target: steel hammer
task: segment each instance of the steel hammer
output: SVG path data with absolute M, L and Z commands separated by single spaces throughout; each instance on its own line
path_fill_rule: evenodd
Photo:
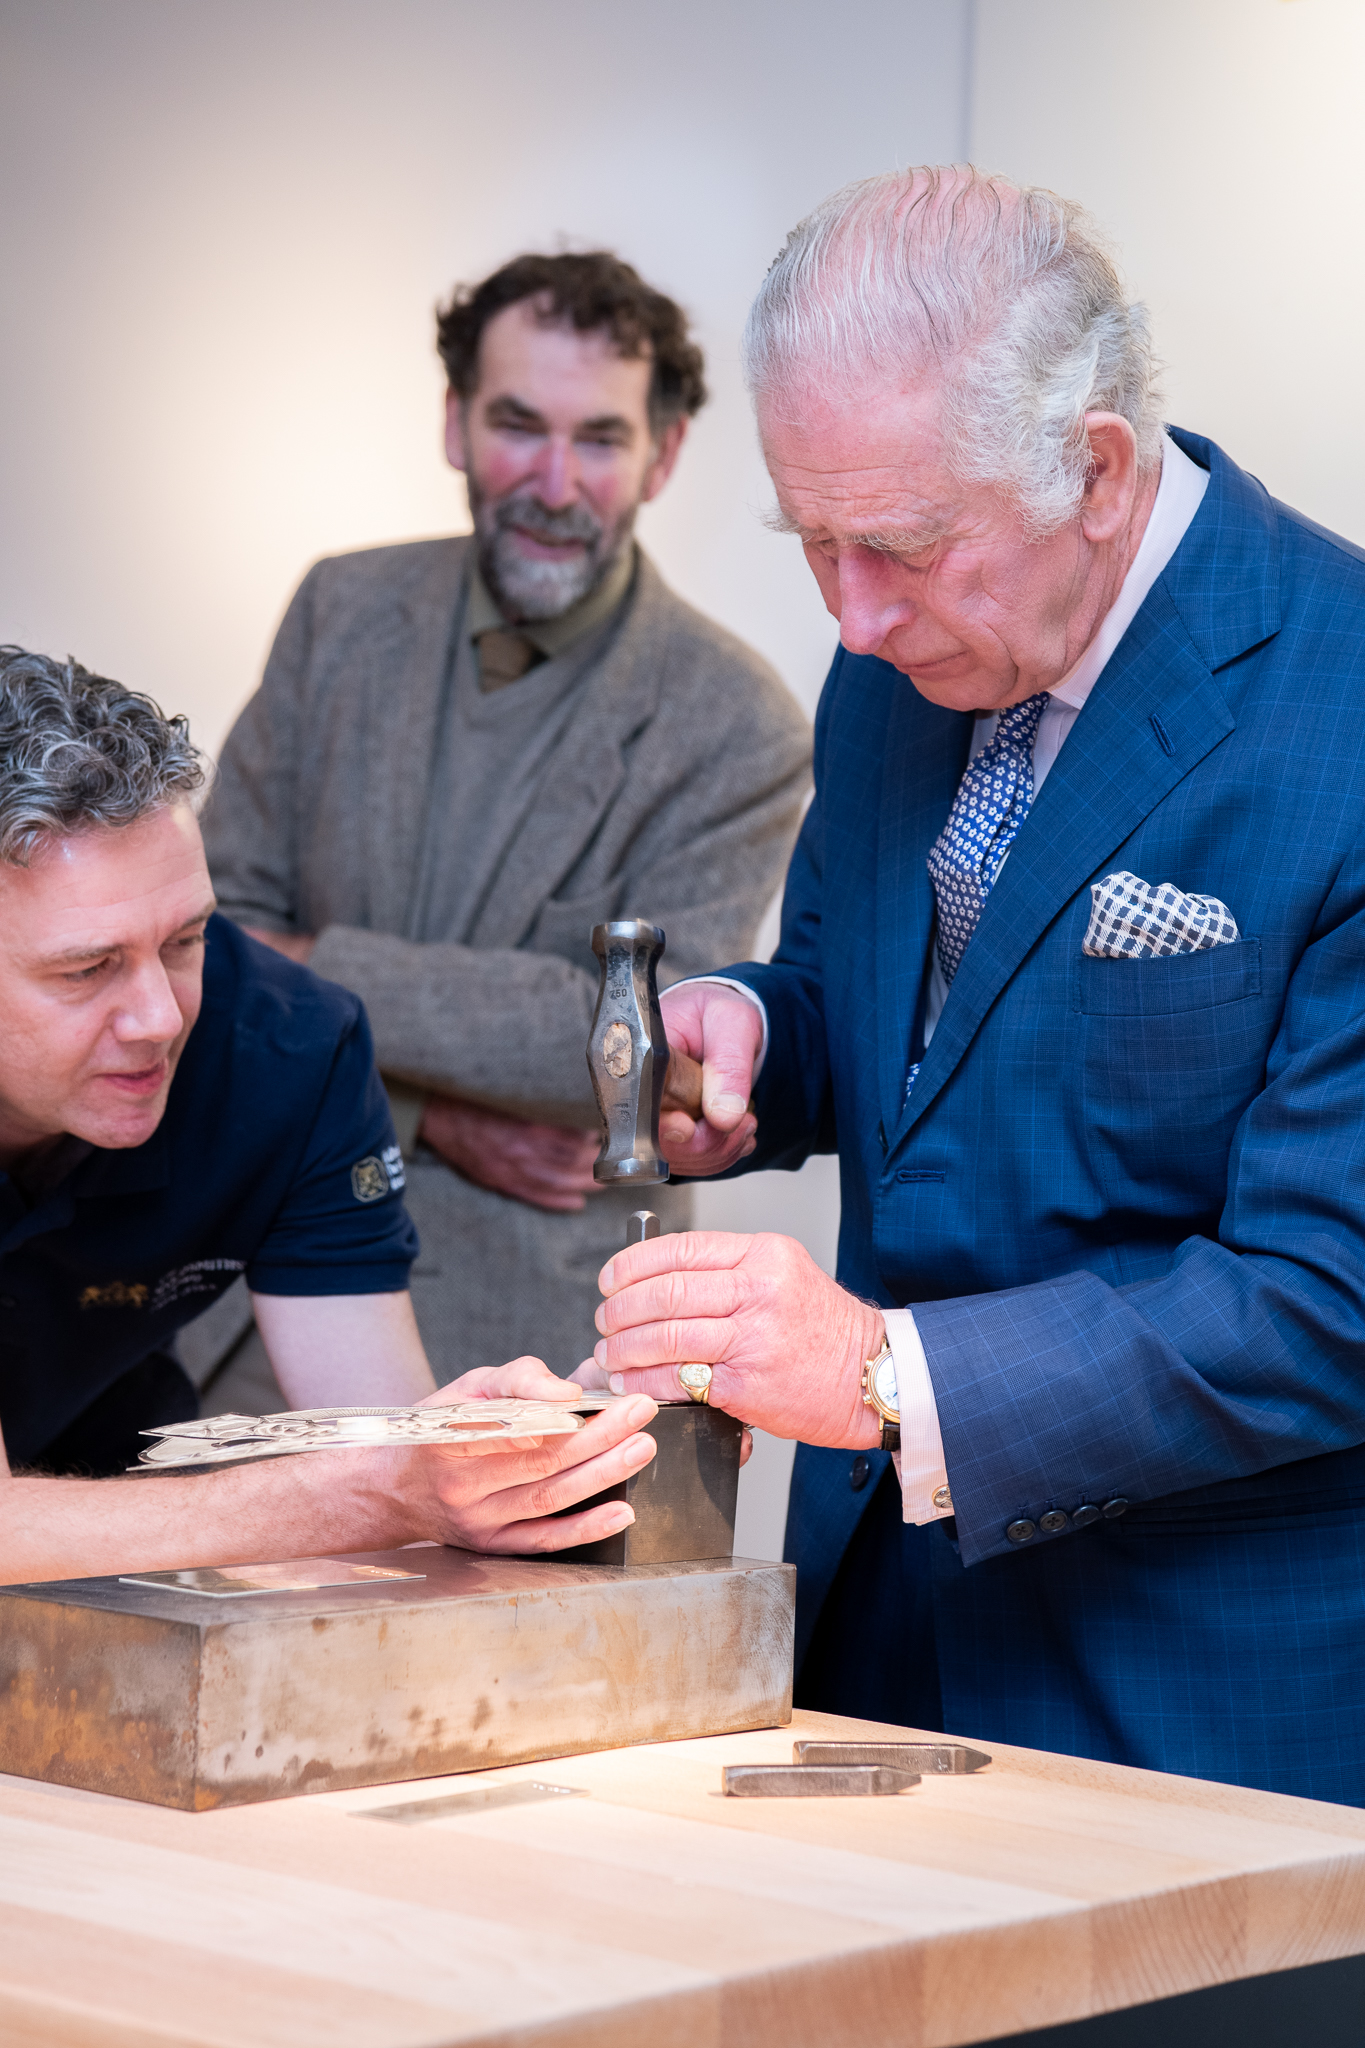
M 644 920 L 622 920 L 595 925 L 590 942 L 600 964 L 600 985 L 587 1048 L 587 1059 L 604 1134 L 600 1155 L 594 1165 L 594 1179 L 601 1184 L 660 1184 L 669 1180 L 669 1167 L 659 1147 L 659 1117 L 663 1107 L 681 1109 L 698 1121 L 701 1117 L 702 1065 L 668 1046 L 659 1004 L 657 970 L 667 942 L 663 929 Z

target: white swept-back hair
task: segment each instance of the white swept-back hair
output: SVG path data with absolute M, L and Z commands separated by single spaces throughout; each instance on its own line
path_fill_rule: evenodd
M 831 196 L 793 231 L 756 296 L 743 341 L 746 376 L 756 398 L 901 386 L 931 378 L 941 390 L 941 421 L 948 464 L 959 481 L 992 485 L 1012 498 L 1032 538 L 1055 532 L 1078 512 L 1091 465 L 1083 418 L 1088 411 L 1113 411 L 1133 426 L 1141 470 L 1160 466 L 1162 426 L 1146 308 L 1129 300 L 1096 225 L 1080 207 L 1043 188 L 1019 188 L 969 167 L 922 167 L 856 182 Z

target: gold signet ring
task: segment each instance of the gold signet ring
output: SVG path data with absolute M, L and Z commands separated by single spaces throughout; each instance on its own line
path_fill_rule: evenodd
M 679 1383 L 691 1401 L 703 1405 L 708 1404 L 713 1373 L 711 1365 L 700 1363 L 689 1363 L 678 1367 L 677 1372 Z

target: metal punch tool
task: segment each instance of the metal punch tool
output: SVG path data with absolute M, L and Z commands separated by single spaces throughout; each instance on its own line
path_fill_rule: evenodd
M 723 1791 L 733 1797 L 771 1797 L 894 1796 L 920 1783 L 920 1772 L 867 1762 L 854 1765 L 734 1765 L 723 1767 Z
M 879 1765 L 916 1772 L 926 1776 L 970 1774 L 990 1764 L 989 1754 L 962 1744 L 950 1743 L 835 1742 L 804 1739 L 793 1744 L 793 1759 L 798 1766 L 842 1766 Z

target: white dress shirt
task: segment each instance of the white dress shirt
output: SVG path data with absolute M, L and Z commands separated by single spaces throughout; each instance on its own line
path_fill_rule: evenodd
M 1163 440 L 1161 479 L 1144 534 L 1116 599 L 1080 658 L 1051 691 L 1040 721 L 1033 751 L 1033 784 L 1036 797 L 1097 680 L 1152 587 L 1175 552 L 1194 517 L 1209 482 L 1209 474 L 1189 459 L 1167 434 Z M 895 1368 L 901 1423 L 901 1449 L 895 1460 L 903 1491 L 904 1519 L 918 1525 L 953 1514 L 932 1378 L 911 1308 L 882 1311 Z M 927 1048 L 949 995 L 934 948 L 932 952 L 924 1031 Z M 975 758 L 993 739 L 999 718 L 993 713 L 977 718 L 968 759 Z M 698 977 L 731 987 L 757 1005 L 763 1016 L 762 1058 L 768 1047 L 768 1019 L 762 1000 L 743 984 L 723 977 Z

